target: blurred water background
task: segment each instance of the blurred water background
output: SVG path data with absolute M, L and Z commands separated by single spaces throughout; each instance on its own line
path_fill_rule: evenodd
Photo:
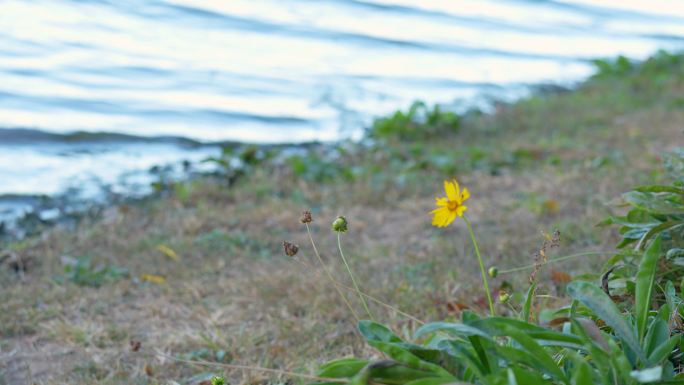
M 456 110 L 485 105 L 491 98 L 510 100 L 529 92 L 531 85 L 545 83 L 568 86 L 592 74 L 591 59 L 621 55 L 643 59 L 658 49 L 681 50 L 684 34 L 684 2 L 661 0 L 551 0 L 322 0 L 318 1 L 262 0 L 0 0 L 0 196 L 0 219 L 31 211 L 39 195 L 55 195 L 69 190 L 96 197 L 104 184 L 114 191 L 149 185 L 149 169 L 156 164 L 179 168 L 183 160 L 198 161 L 220 150 L 213 143 L 227 140 L 259 143 L 321 141 L 358 136 L 374 117 L 407 106 L 416 99 L 447 104 Z

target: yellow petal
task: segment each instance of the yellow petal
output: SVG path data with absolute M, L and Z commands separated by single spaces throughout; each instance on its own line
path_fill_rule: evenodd
M 470 193 L 468 189 L 464 187 L 461 196 L 461 203 L 470 198 Z
M 445 227 L 452 223 L 457 216 L 457 212 L 455 211 L 451 211 L 450 209 L 449 214 L 449 215 L 444 225 Z
M 439 206 L 445 206 L 449 203 L 448 202 L 447 198 L 435 198 L 436 200 L 436 205 Z
M 449 210 L 445 208 L 439 208 L 432 211 L 433 216 L 432 221 L 432 225 L 433 225 L 437 227 L 442 227 L 446 226 L 446 223 L 450 214 Z
M 467 206 L 461 205 L 455 211 L 455 215 L 459 215 L 457 216 L 462 217 L 464 212 L 467 210 Z
M 456 212 L 445 208 L 439 208 L 430 212 L 434 215 L 432 220 L 432 224 L 437 227 L 446 227 L 454 220 L 456 216 Z
M 452 182 L 448 181 L 444 181 L 444 187 L 448 200 L 453 201 L 458 201 L 459 197 L 459 189 L 458 184 L 455 180 Z

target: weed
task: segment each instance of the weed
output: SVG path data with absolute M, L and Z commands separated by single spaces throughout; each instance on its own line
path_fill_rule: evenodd
M 65 264 L 63 276 L 59 276 L 55 278 L 58 282 L 65 281 L 70 281 L 78 285 L 84 286 L 99 287 L 106 283 L 128 276 L 128 270 L 123 267 L 102 265 L 93 266 L 90 256 L 83 256 L 76 259 L 68 259 Z

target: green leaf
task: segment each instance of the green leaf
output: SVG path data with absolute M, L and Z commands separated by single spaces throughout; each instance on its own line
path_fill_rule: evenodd
M 582 341 L 579 337 L 569 334 L 557 332 L 549 329 L 513 318 L 497 317 L 490 317 L 471 322 L 471 326 L 478 328 L 486 332 L 492 336 L 507 336 L 505 327 L 509 327 L 521 331 L 533 338 L 539 340 L 544 340 L 546 345 L 558 344 L 558 346 L 567 346 L 567 344 L 581 345 Z
M 316 374 L 318 377 L 329 378 L 348 378 L 354 376 L 368 364 L 368 360 L 365 360 L 353 358 L 344 358 L 328 362 L 321 366 Z
M 467 344 L 458 342 L 453 340 L 444 340 L 440 342 L 440 347 L 451 355 L 457 357 L 465 367 L 471 370 L 476 376 L 481 377 L 485 376 L 486 369 L 480 359 L 474 355 L 467 345 Z
M 575 281 L 568 284 L 567 290 L 571 297 L 579 301 L 593 311 L 595 315 L 601 319 L 608 325 L 613 328 L 614 332 L 638 355 L 642 362 L 646 362 L 646 358 L 632 329 L 622 316 L 615 304 L 599 287 L 587 282 Z
M 573 385 L 594 385 L 594 381 L 593 381 L 591 368 L 589 364 L 584 361 L 579 361 L 574 369 L 572 376 L 571 383 Z
M 672 201 L 663 197 L 662 194 L 656 195 L 652 193 L 635 191 L 631 191 L 623 194 L 623 198 L 632 205 L 638 208 L 653 214 L 661 214 L 665 215 L 680 214 L 684 213 L 684 205 Z M 672 196 L 672 198 L 679 198 L 678 196 Z
M 684 257 L 684 249 L 682 248 L 672 248 L 666 253 L 666 257 L 668 260 L 680 257 Z
M 505 329 L 505 333 L 515 340 L 523 348 L 528 352 L 529 352 L 535 362 L 535 366 L 542 370 L 551 376 L 564 383 L 568 383 L 568 379 L 553 358 L 549 355 L 548 351 L 541 346 L 532 338 L 525 333 L 513 327 L 507 326 Z
M 431 372 L 441 377 L 452 377 L 450 372 L 438 365 L 424 361 L 410 352 L 395 345 L 396 344 L 380 341 L 369 341 L 370 345 L 383 352 L 393 359 L 412 368 Z
M 535 371 L 526 370 L 520 367 L 514 367 L 512 368 L 508 368 L 508 385 L 527 385 L 532 384 L 536 385 L 549 384 L 553 384 L 548 378 L 544 378 L 539 372 Z
M 361 385 L 371 383 L 369 382 L 391 385 L 402 385 L 415 380 L 430 378 L 435 378 L 434 373 L 427 372 L 408 367 L 397 362 L 389 360 L 383 360 L 370 363 L 359 372 L 354 378 L 350 380 L 350 385 Z M 453 382 L 455 378 L 444 378 Z
M 673 336 L 666 342 L 656 347 L 648 358 L 648 363 L 651 365 L 656 365 L 661 363 L 669 357 L 673 352 L 675 348 L 679 343 L 681 339 L 681 333 Z
M 468 338 L 480 361 L 482 368 L 482 373 L 486 375 L 487 374 L 491 373 L 492 369 L 490 364 L 490 360 L 487 353 L 483 347 L 482 341 L 482 337 L 476 336 L 470 336 Z
M 368 341 L 397 342 L 404 342 L 401 338 L 397 336 L 387 327 L 383 325 L 373 321 L 363 320 L 358 322 L 358 328 L 363 337 Z
M 532 303 L 536 287 L 536 283 L 533 283 L 529 288 L 527 292 L 525 303 L 524 302 L 522 313 L 523 318 L 522 319 L 526 322 L 530 322 L 530 316 Z
M 516 380 L 515 374 L 512 369 L 513 368 L 508 368 L 507 373 L 508 384 L 506 385 L 518 385 L 517 378 Z
M 664 316 L 666 317 L 670 314 L 662 314 L 662 310 L 668 310 L 668 305 L 663 305 L 660 309 L 658 317 L 652 318 L 647 328 L 647 331 L 642 345 L 646 354 L 650 356 L 656 348 L 667 342 L 670 337 L 670 329 L 667 321 L 659 317 Z
M 651 238 L 655 235 L 663 232 L 667 230 L 671 230 L 677 227 L 684 225 L 684 222 L 680 221 L 668 221 L 660 224 L 652 228 L 641 237 L 638 244 L 637 249 L 641 249 L 647 242 Z
M 414 332 L 414 338 L 419 338 L 427 334 L 435 332 L 443 332 L 461 337 L 474 336 L 479 336 L 492 340 L 491 336 L 485 332 L 475 327 L 463 324 L 443 322 L 434 322 L 423 325 Z
M 643 341 L 645 334 L 650 306 L 650 303 L 654 287 L 654 283 L 657 264 L 658 259 L 660 255 L 661 239 L 659 235 L 651 244 L 644 254 L 636 278 L 635 308 L 637 329 L 639 341 Z
M 679 194 L 684 194 L 684 189 L 677 187 L 673 186 L 659 185 L 651 185 L 649 186 L 640 186 L 634 189 L 636 191 L 641 192 L 660 193 L 665 192 Z
M 425 379 L 420 379 L 408 382 L 404 385 L 434 385 L 453 384 L 453 380 L 452 379 L 444 378 L 423 378 Z

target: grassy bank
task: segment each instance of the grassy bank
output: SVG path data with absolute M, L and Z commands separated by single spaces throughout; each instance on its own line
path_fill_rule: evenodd
M 38 237 L 6 245 L 5 261 L 0 272 L 0 383 L 130 383 L 201 382 L 204 376 L 224 370 L 184 363 L 180 359 L 252 365 L 309 373 L 322 361 L 348 354 L 378 356 L 359 339 L 352 316 L 325 278 L 306 265 L 317 263 L 299 216 L 304 208 L 313 211 L 312 234 L 322 255 L 339 279 L 347 283 L 330 222 L 340 214 L 350 220 L 350 230 L 341 241 L 365 291 L 422 320 L 457 319 L 462 308 L 485 310 L 478 270 L 463 223 L 442 230 L 431 227 L 429 213 L 445 179 L 455 177 L 472 192 L 468 213 L 477 231 L 486 263 L 503 271 L 532 264 L 546 234 L 559 229 L 562 241 L 550 257 L 592 251 L 597 254 L 545 266 L 539 273 L 540 289 L 549 303 L 564 303 L 566 278 L 597 271 L 612 254 L 618 238 L 613 229 L 594 227 L 597 222 L 622 209 L 611 205 L 623 190 L 662 180 L 661 155 L 684 141 L 684 56 L 661 54 L 639 65 L 621 60 L 600 63 L 598 73 L 572 91 L 538 93 L 516 103 L 497 105 L 493 113 L 470 112 L 461 116 L 419 107 L 378 121 L 363 142 L 310 147 L 294 155 L 251 150 L 241 152 L 242 166 L 238 171 L 226 164 L 225 175 L 169 186 L 164 196 L 141 205 L 113 207 L 99 219 L 71 228 L 55 228 Z M 369 304 L 379 320 L 399 331 L 414 329 L 414 321 L 374 303 Z M 513 291 L 523 288 L 531 271 L 527 269 L 498 276 L 491 284 Z M 280 375 L 235 371 L 228 373 L 236 382 L 277 383 L 288 378 Z M 299 261 L 283 256 L 283 239 L 300 245 Z M 351 291 L 348 299 L 362 312 Z M 504 315 L 509 309 L 501 304 L 497 310 Z

